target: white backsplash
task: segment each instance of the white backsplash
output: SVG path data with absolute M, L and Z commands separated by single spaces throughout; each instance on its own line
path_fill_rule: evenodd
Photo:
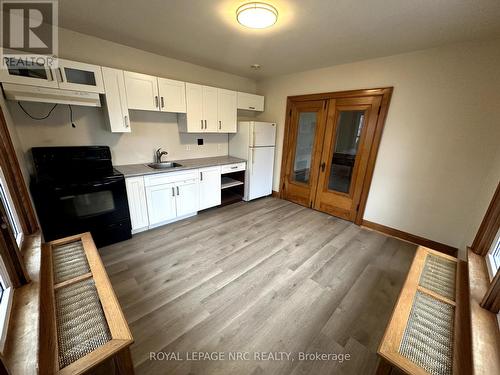
M 101 108 L 97 108 L 73 106 L 73 118 L 76 128 L 71 127 L 69 109 L 67 105 L 58 105 L 49 118 L 41 121 L 32 120 L 21 110 L 16 102 L 9 101 L 8 105 L 24 152 L 28 154 L 26 160 L 30 161 L 29 150 L 35 146 L 69 146 L 92 145 L 107 145 L 111 148 L 114 165 L 141 163 L 153 161 L 154 149 L 161 147 L 169 153 L 165 160 L 171 160 L 228 155 L 228 134 L 195 134 L 179 133 L 177 121 L 177 114 L 169 113 L 159 113 L 143 111 L 130 111 L 132 133 L 111 133 L 106 122 Z M 50 110 L 52 104 L 30 103 L 22 103 L 26 110 L 33 116 L 42 117 Z M 197 140 L 203 138 L 203 145 L 199 146 Z

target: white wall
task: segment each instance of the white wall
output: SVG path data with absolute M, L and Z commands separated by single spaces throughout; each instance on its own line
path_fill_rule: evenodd
M 130 111 L 132 133 L 126 134 L 113 134 L 108 130 L 102 109 L 73 106 L 76 129 L 72 128 L 69 121 L 69 111 L 68 106 L 59 105 L 48 119 L 41 121 L 33 120 L 23 113 L 15 102 L 8 101 L 7 108 L 15 126 L 15 137 L 19 138 L 20 146 L 26 160 L 30 161 L 29 150 L 34 146 L 79 145 L 107 145 L 111 147 L 114 165 L 124 164 L 152 162 L 154 148 L 162 147 L 169 152 L 168 159 L 177 159 L 216 156 L 227 154 L 227 134 L 182 134 L 178 133 L 177 114 Z M 59 39 L 59 55 L 64 58 L 145 73 L 170 78 L 248 92 L 256 92 L 256 82 L 250 79 L 161 56 L 101 39 L 60 28 Z M 28 112 L 35 116 L 45 115 L 51 108 L 52 104 L 22 103 Z M 197 146 L 197 138 L 203 138 L 204 146 Z M 26 168 L 31 169 L 29 161 Z
M 154 150 L 160 147 L 169 152 L 167 160 L 226 155 L 228 147 L 227 140 L 227 134 L 194 134 L 178 133 L 177 114 L 169 113 L 159 113 L 143 111 L 130 111 L 130 116 L 132 132 L 122 134 L 110 132 L 104 118 L 102 111 L 94 108 L 73 106 L 73 118 L 76 128 L 71 127 L 69 119 L 69 110 L 67 106 L 58 106 L 47 120 L 35 121 L 28 118 L 21 110 L 16 103 L 9 103 L 10 112 L 15 124 L 15 128 L 27 160 L 30 161 L 30 148 L 36 146 L 48 146 L 107 145 L 111 148 L 114 165 L 140 163 L 153 161 Z M 44 116 L 52 106 L 47 104 L 31 103 L 21 103 L 31 115 Z M 197 146 L 197 138 L 201 138 L 205 141 L 203 146 Z M 31 164 L 27 167 L 31 170 Z
M 279 182 L 286 102 L 286 96 L 323 92 L 393 86 L 394 92 L 382 139 L 364 218 L 371 221 L 454 246 L 462 248 L 471 242 L 470 228 L 476 225 L 477 217 L 472 224 L 470 216 L 478 208 L 477 194 L 488 194 L 481 187 L 492 168 L 500 137 L 500 40 L 485 42 L 467 43 L 314 70 L 272 78 L 258 83 L 258 92 L 266 96 L 266 111 L 258 118 L 264 121 L 278 121 L 277 155 L 275 162 L 274 190 L 279 190 Z
M 470 223 L 465 238 L 466 240 L 465 245 L 470 246 L 479 228 L 498 185 L 500 181 L 500 145 L 499 145 L 496 156 L 493 160 L 492 167 L 485 177 L 482 180 L 480 190 L 475 201 L 475 205 L 470 214 Z M 497 143 L 500 144 L 500 139 L 497 139 Z M 500 120 L 499 125 L 500 127 Z

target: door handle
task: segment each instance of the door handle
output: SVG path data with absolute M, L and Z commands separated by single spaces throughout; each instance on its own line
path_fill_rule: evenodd
M 325 171 L 326 163 L 324 162 L 322 162 L 321 165 L 322 172 L 324 172 Z
M 161 108 L 164 108 L 164 98 L 165 97 L 161 96 Z
M 200 181 L 203 181 L 203 172 L 200 172 Z
M 176 187 L 177 191 L 177 195 L 179 195 L 179 187 L 178 186 Z
M 158 108 L 159 106 L 158 100 L 158 96 L 155 96 L 155 107 Z
M 172 196 L 175 197 L 175 191 L 173 186 L 172 189 Z

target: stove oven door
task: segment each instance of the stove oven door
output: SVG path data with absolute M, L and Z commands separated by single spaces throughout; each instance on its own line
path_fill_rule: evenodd
M 96 181 L 60 184 L 39 185 L 33 189 L 37 210 L 41 223 L 46 242 L 59 238 L 84 232 L 90 231 L 98 247 L 124 239 L 130 238 L 131 227 L 124 178 L 120 176 Z

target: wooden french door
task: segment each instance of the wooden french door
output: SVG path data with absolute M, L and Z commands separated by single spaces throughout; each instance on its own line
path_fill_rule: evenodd
M 333 93 L 321 100 L 316 99 L 322 95 L 313 95 L 314 100 L 307 100 L 307 96 L 301 96 L 299 100 L 290 99 L 288 105 L 289 115 L 285 138 L 281 193 L 282 198 L 349 220 L 361 223 L 360 208 L 364 209 L 383 123 L 391 90 L 385 95 L 367 95 L 367 90 L 363 90 L 363 95 L 355 96 L 355 92 Z
M 357 212 L 363 186 L 363 182 L 367 166 L 375 129 L 381 100 L 380 97 L 330 99 L 328 119 L 323 142 L 321 162 L 313 208 L 349 220 L 354 221 Z
M 302 205 L 312 207 L 312 198 L 316 189 L 316 185 L 318 178 L 324 130 L 326 121 L 326 109 L 327 101 L 323 100 L 311 101 L 293 103 L 289 113 L 291 119 L 290 123 L 289 142 L 289 149 L 287 154 L 282 157 L 286 158 L 286 164 L 283 190 L 286 199 Z

